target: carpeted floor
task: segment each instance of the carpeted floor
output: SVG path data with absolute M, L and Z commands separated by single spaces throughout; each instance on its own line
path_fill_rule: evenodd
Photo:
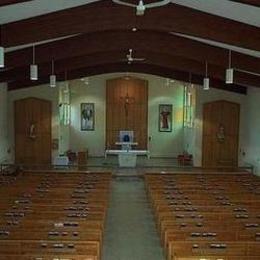
M 110 205 L 109 207 L 105 232 L 103 248 L 103 260 L 164 260 L 163 251 L 160 245 L 159 238 L 156 231 L 155 224 L 149 203 L 145 191 L 143 179 L 136 177 L 118 177 L 112 180 Z

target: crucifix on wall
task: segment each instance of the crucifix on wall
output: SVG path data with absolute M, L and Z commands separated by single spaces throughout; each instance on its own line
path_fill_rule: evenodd
M 133 104 L 135 102 L 135 98 L 133 97 L 129 97 L 128 92 L 127 92 L 126 96 L 122 97 L 120 97 L 121 101 L 122 99 L 124 103 L 125 115 L 127 117 L 128 117 L 129 105 Z

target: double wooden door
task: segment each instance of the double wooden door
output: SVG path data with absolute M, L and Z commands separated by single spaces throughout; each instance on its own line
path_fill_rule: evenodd
M 15 159 L 16 163 L 23 164 L 38 164 L 42 165 L 51 163 L 51 106 L 51 102 L 49 101 L 36 98 L 28 98 L 24 99 L 15 101 L 14 107 L 15 115 L 15 120 L 14 124 L 15 130 Z
M 203 111 L 203 138 L 202 161 L 202 167 L 236 167 L 238 163 L 238 153 L 239 131 L 239 124 L 240 106 L 239 104 L 226 101 L 217 101 L 213 102 L 204 104 Z
M 120 130 L 132 130 L 134 133 L 134 141 L 138 143 L 137 149 L 147 149 L 147 120 L 148 98 L 148 81 L 140 79 L 130 77 L 132 78 L 122 78 L 112 79 L 107 81 L 106 94 L 106 147 L 112 149 L 118 148 L 115 143 L 119 141 L 119 134 Z

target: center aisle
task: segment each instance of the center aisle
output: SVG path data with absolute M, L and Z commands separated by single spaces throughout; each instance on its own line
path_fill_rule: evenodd
M 135 177 L 118 177 L 112 181 L 111 194 L 106 226 L 103 249 L 103 256 L 102 260 L 164 260 L 163 251 L 160 245 L 160 241 L 156 231 L 156 229 L 152 213 L 145 191 L 144 182 L 142 179 Z

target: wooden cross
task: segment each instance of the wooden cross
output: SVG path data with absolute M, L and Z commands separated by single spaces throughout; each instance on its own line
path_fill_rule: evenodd
M 129 105 L 134 103 L 135 99 L 134 97 L 129 97 L 128 92 L 125 97 L 123 97 L 119 98 L 124 101 L 124 105 L 125 113 L 126 117 L 128 117 L 128 109 Z

